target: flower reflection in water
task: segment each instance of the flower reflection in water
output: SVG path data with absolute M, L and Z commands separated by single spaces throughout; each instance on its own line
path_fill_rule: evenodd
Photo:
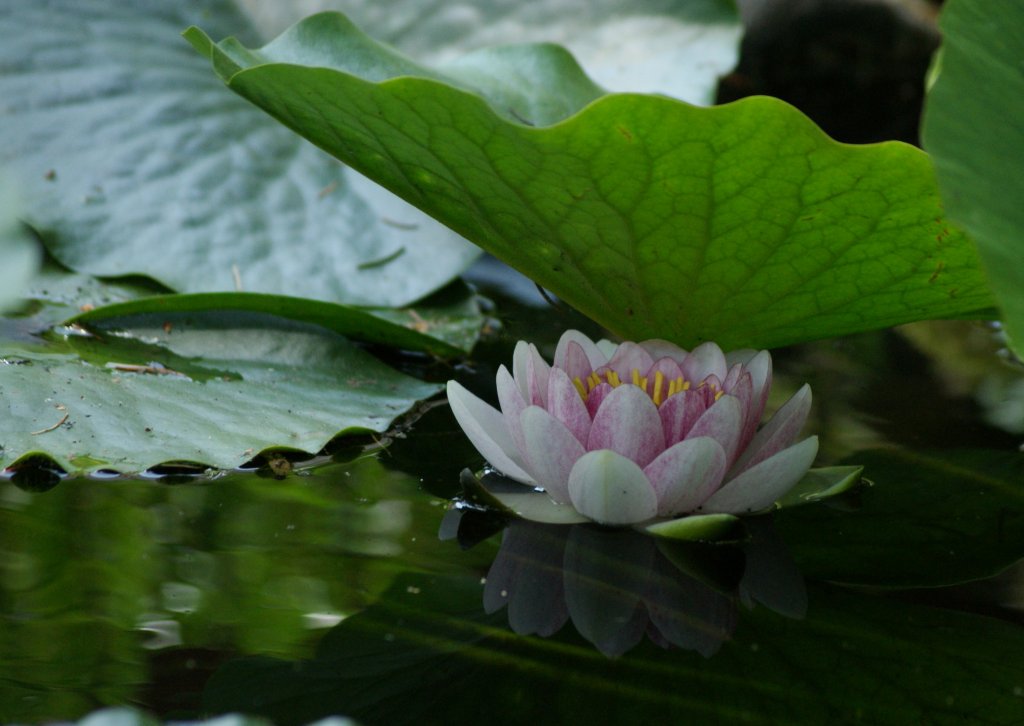
M 488 572 L 484 592 L 484 609 L 490 614 L 506 606 L 510 628 L 519 635 L 552 636 L 571 619 L 577 631 L 607 657 L 619 657 L 640 643 L 645 634 L 655 645 L 696 651 L 707 657 L 715 654 L 736 628 L 740 603 L 752 608 L 757 601 L 784 616 L 800 619 L 806 613 L 807 597 L 802 577 L 772 529 L 770 517 L 756 517 L 746 522 L 751 540 L 733 545 L 704 545 L 660 540 L 630 530 L 601 528 L 591 525 L 561 526 L 514 520 L 504 531 L 500 550 Z M 458 537 L 477 511 L 452 509 L 442 527 L 442 538 Z

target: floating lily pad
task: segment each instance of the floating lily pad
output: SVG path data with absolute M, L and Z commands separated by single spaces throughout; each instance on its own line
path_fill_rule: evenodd
M 42 454 L 72 473 L 103 469 L 134 473 L 165 462 L 186 461 L 221 468 L 238 466 L 269 447 L 315 453 L 337 434 L 381 431 L 417 401 L 435 394 L 441 386 L 420 381 L 391 369 L 344 338 L 320 328 L 249 312 L 164 315 L 153 327 L 97 337 L 70 335 L 35 341 L 5 341 L 0 348 L 0 395 L 10 413 L 0 420 L 0 468 Z
M 1024 6 L 1013 0 L 951 0 L 944 8 L 941 20 L 943 39 L 935 80 L 928 93 L 923 130 L 924 146 L 934 157 L 940 189 L 951 218 L 961 224 L 975 239 L 1014 348 L 1024 357 L 1024 210 L 1020 203 L 1024 190 L 1020 170 L 1024 161 L 1024 129 L 1018 121 L 1024 111 L 1024 75 L 1021 71 L 1021 59 L 1024 55 Z
M 790 548 L 802 571 L 810 577 L 861 585 L 892 587 L 934 587 L 992 576 L 1024 556 L 1024 453 L 999 451 L 916 452 L 905 450 L 859 452 L 856 457 L 873 484 L 858 490 L 858 504 L 853 510 L 823 505 L 784 509 L 776 516 L 776 529 Z
M 0 311 L 11 307 L 16 304 L 32 276 L 38 263 L 38 250 L 26 237 L 17 219 L 12 185 L 4 177 L 0 177 L 0 261 Z
M 158 0 L 43 0 L 0 6 L 0 124 L 0 166 L 9 166 L 24 188 L 25 218 L 44 234 L 51 253 L 70 268 L 98 276 L 147 275 L 175 290 L 194 292 L 245 290 L 355 304 L 404 305 L 443 286 L 471 263 L 478 251 L 451 231 L 296 137 L 249 105 L 231 96 L 180 38 L 181 29 L 194 22 L 254 37 L 230 0 L 169 3 Z
M 427 69 L 368 39 L 340 14 L 322 14 L 305 20 L 260 50 L 248 50 L 232 39 L 217 46 L 197 28 L 185 34 L 231 88 L 300 133 L 518 269 L 609 329 L 627 338 L 665 337 L 686 345 L 713 338 L 725 347 L 766 347 L 892 325 L 916 319 L 971 315 L 992 305 L 972 244 L 943 218 L 931 162 L 921 151 L 897 142 L 860 147 L 835 143 L 795 109 L 776 99 L 753 98 L 717 108 L 697 108 L 669 98 L 631 94 L 602 95 L 564 51 L 549 45 L 486 49 L 436 69 Z

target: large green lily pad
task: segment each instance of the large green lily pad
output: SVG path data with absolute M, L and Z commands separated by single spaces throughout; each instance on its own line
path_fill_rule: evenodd
M 929 160 L 922 152 L 897 142 L 855 148 L 833 142 L 797 110 L 775 99 L 754 98 L 717 108 L 697 108 L 662 96 L 601 95 L 562 49 L 550 46 L 518 46 L 480 51 L 437 70 L 426 69 L 371 41 L 340 14 L 324 14 L 305 20 L 260 50 L 251 51 L 231 39 L 216 46 L 197 28 L 186 34 L 231 88 L 300 133 L 523 272 L 611 330 L 630 338 L 663 337 L 688 345 L 713 338 L 727 347 L 769 346 L 881 327 L 916 319 L 971 314 L 992 304 L 972 246 L 943 216 Z
M 358 304 L 404 305 L 446 284 L 473 260 L 478 251 L 441 225 L 283 129 L 255 109 L 227 93 L 180 37 L 181 28 L 199 21 L 221 31 L 252 35 L 231 0 L 199 0 L 182 4 L 151 0 L 41 0 L 0 4 L 0 126 L 0 166 L 8 166 L 23 186 L 24 218 L 43 233 L 51 252 L 69 268 L 101 276 L 145 274 L 178 291 L 198 292 L 243 290 Z
M 776 515 L 777 532 L 785 539 L 802 571 L 810 577 L 860 585 L 906 588 L 942 586 L 992 576 L 1024 557 L 1024 452 L 961 450 L 950 452 L 919 452 L 907 450 L 882 450 L 858 453 L 855 459 L 873 485 L 860 488 L 854 501 L 839 508 L 823 504 L 783 510 Z
M 951 218 L 967 229 L 977 243 L 990 282 L 1000 304 L 1004 322 L 1015 350 L 1024 357 L 1024 207 L 1019 203 L 1024 194 L 1024 181 L 1020 172 L 1024 159 L 1024 128 L 1019 121 L 1024 110 L 1024 74 L 1020 65 L 1024 52 L 1024 6 L 1013 0 L 952 0 L 946 4 L 941 20 L 944 39 L 935 81 L 928 94 L 923 131 L 924 146 L 934 157 L 940 189 Z
M 72 334 L 44 339 L 7 340 L 0 347 L 0 396 L 9 412 L 0 421 L 0 469 L 37 455 L 47 456 L 69 472 L 87 472 L 101 468 L 134 473 L 170 461 L 187 461 L 220 468 L 239 466 L 266 448 L 281 448 L 314 453 L 339 433 L 381 431 L 417 401 L 435 394 L 441 386 L 422 382 L 391 369 L 344 338 L 319 328 L 249 312 L 163 314 L 147 328 L 142 320 L 128 332 L 95 337 Z
M 13 186 L 5 177 L 0 176 L 0 311 L 15 305 L 34 272 L 38 262 L 38 250 L 26 237 L 17 220 Z

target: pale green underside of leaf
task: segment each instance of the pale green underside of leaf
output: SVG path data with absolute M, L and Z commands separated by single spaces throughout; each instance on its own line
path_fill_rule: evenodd
M 944 220 L 928 157 L 900 142 L 858 147 L 836 144 L 794 108 L 774 99 L 753 98 L 718 108 L 698 108 L 664 97 L 623 94 L 595 97 L 587 79 L 563 51 L 548 45 L 486 50 L 434 72 L 376 46 L 340 15 L 324 14 L 309 19 L 259 51 L 246 51 L 232 40 L 216 47 L 195 28 L 186 35 L 206 55 L 231 88 L 292 128 L 526 274 L 615 333 L 633 339 L 664 337 L 688 346 L 712 338 L 726 347 L 767 347 L 893 325 L 917 319 L 965 316 L 992 305 L 972 244 Z M 504 79 L 530 73 L 536 83 L 511 86 Z
M 939 185 L 950 215 L 974 237 L 1012 343 L 1018 354 L 1024 356 L 1024 205 L 1024 179 L 1020 173 L 1024 162 L 1024 126 L 1019 122 L 1024 112 L 1024 74 L 1020 65 L 1024 52 L 1024 6 L 1013 0 L 950 0 L 942 14 L 943 43 L 937 78 L 928 95 L 923 132 L 924 147 L 934 156 Z
M 70 268 L 99 276 L 148 275 L 174 290 L 195 292 L 246 290 L 354 304 L 404 305 L 446 284 L 475 258 L 477 250 L 446 228 L 288 132 L 258 110 L 227 93 L 179 35 L 190 22 L 204 22 L 222 32 L 246 33 L 246 22 L 229 0 L 196 0 L 181 3 L 158 0 L 41 0 L 0 5 L 0 166 L 9 166 L 23 186 L 24 218 L 43 233 L 51 253 Z
M 340 10 L 372 36 L 430 64 L 443 64 L 478 48 L 513 43 L 552 42 L 566 47 L 599 85 L 612 91 L 658 92 L 697 104 L 712 104 L 720 75 L 728 74 L 736 65 L 741 26 L 733 0 L 635 0 L 626 4 L 618 0 L 472 0 L 453 4 L 447 0 L 324 0 L 290 3 L 241 0 L 241 6 L 249 9 L 265 37 L 274 37 L 306 15 L 321 10 Z
M 31 335 L 38 324 L 67 309 L 64 302 L 26 319 L 11 318 L 4 321 L 5 340 L 0 341 L 0 396 L 9 414 L 0 419 L 0 469 L 35 455 L 46 456 L 73 474 L 101 469 L 135 473 L 161 463 L 187 461 L 218 468 L 236 467 L 269 447 L 315 453 L 337 434 L 385 430 L 394 418 L 441 388 L 398 373 L 334 332 L 249 310 L 227 311 L 164 312 L 130 319 L 113 319 L 129 333 L 102 331 L 99 338 L 49 334 L 47 341 Z M 113 298 L 132 295 L 128 288 L 111 292 Z

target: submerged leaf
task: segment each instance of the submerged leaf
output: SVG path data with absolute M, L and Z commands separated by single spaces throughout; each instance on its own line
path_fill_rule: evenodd
M 833 142 L 797 110 L 775 99 L 753 98 L 717 108 L 698 108 L 664 97 L 625 94 L 601 96 L 566 53 L 550 46 L 521 46 L 481 52 L 431 71 L 368 39 L 340 15 L 322 14 L 304 21 L 261 50 L 250 51 L 231 39 L 217 46 L 196 28 L 186 34 L 231 88 L 300 133 L 523 272 L 614 332 L 633 340 L 661 336 L 687 346 L 712 337 L 726 347 L 766 347 L 892 325 L 922 318 L 966 316 L 992 305 L 972 245 L 944 220 L 928 156 L 900 142 L 854 147 Z

